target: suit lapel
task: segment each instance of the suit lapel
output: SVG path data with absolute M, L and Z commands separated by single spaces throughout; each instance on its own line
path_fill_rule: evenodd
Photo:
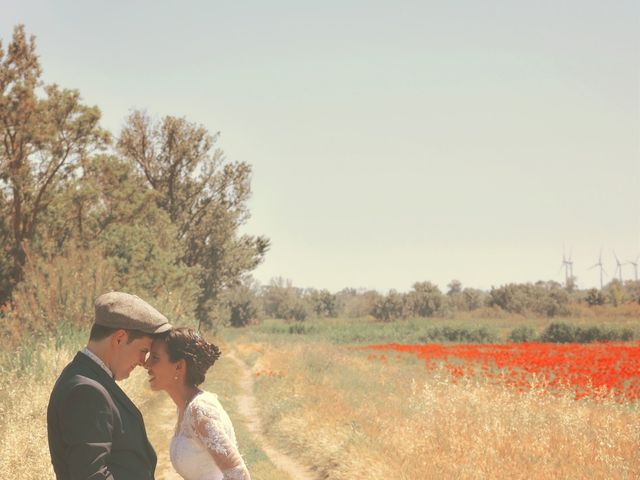
M 146 431 L 142 414 L 132 401 L 120 387 L 113 378 L 108 375 L 96 362 L 81 352 L 78 352 L 73 362 L 83 370 L 90 370 L 92 374 L 91 377 L 97 381 L 111 394 L 113 398 L 118 400 L 129 411 L 138 417 L 145 436 L 147 451 L 155 463 L 156 455 L 155 451 L 149 441 Z
M 118 399 L 128 410 L 141 418 L 141 414 L 137 408 L 125 393 L 117 384 L 114 379 L 107 374 L 97 363 L 81 352 L 78 352 L 74 361 L 76 361 L 83 367 L 90 369 L 95 380 L 105 387 L 113 397 Z

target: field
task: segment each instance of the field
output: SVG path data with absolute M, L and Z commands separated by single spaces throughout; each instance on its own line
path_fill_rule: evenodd
M 419 324 L 396 325 L 360 323 L 356 337 L 354 324 L 341 329 L 337 321 L 324 324 L 290 325 L 274 322 L 241 331 L 226 332 L 228 340 L 251 367 L 256 380 L 255 394 L 259 400 L 267 436 L 277 440 L 282 447 L 315 468 L 319 478 L 334 479 L 369 478 L 373 479 L 462 478 L 638 478 L 640 474 L 640 405 L 638 398 L 640 347 L 637 343 L 576 345 L 504 344 L 501 338 L 509 328 L 494 327 L 496 343 L 476 344 L 409 345 L 427 329 Z M 371 345 L 384 338 L 408 343 Z M 445 328 L 446 321 L 428 328 Z M 475 327 L 491 329 L 491 325 L 479 324 Z M 454 329 L 459 322 L 448 323 Z
M 491 345 L 476 344 L 446 345 L 437 344 L 417 345 L 395 344 L 372 345 L 361 348 L 378 352 L 407 353 L 415 355 L 425 361 L 425 368 L 431 371 L 444 368 L 449 372 L 454 383 L 463 377 L 471 378 L 480 377 L 492 384 L 506 384 L 521 392 L 533 389 L 543 390 L 552 395 L 573 392 L 576 400 L 586 397 L 598 398 L 609 397 L 622 402 L 640 400 L 640 349 L 638 344 L 618 344 L 610 343 L 588 344 L 572 344 L 524 343 Z M 379 355 L 371 354 L 366 358 L 387 362 L 387 355 L 383 353 Z M 395 356 L 396 361 L 402 362 L 400 355 Z
M 506 319 L 469 322 L 464 320 L 411 321 L 383 324 L 363 320 L 319 320 L 293 324 L 269 320 L 258 326 L 223 330 L 209 336 L 221 345 L 224 355 L 208 376 L 205 388 L 217 392 L 233 419 L 241 448 L 254 480 L 296 479 L 275 466 L 263 439 L 283 453 L 309 467 L 314 478 L 332 480 L 350 479 L 495 478 L 640 478 L 640 406 L 638 384 L 640 377 L 640 345 L 636 342 L 583 344 L 512 344 L 505 341 L 512 329 L 526 324 L 539 331 L 547 325 L 541 320 Z M 0 386 L 0 478 L 40 479 L 52 477 L 46 444 L 44 413 L 49 392 L 57 373 L 84 341 L 86 332 L 66 331 L 51 341 L 34 344 L 2 356 Z M 145 372 L 140 368 L 123 386 L 144 413 L 150 437 L 159 455 L 157 480 L 175 480 L 166 452 L 176 409 L 165 395 L 148 392 Z M 240 408 L 241 380 L 248 368 L 253 383 L 252 392 L 262 427 L 262 437 L 256 437 Z M 485 339 L 484 343 L 449 342 L 425 344 L 418 339 L 464 329 Z M 637 328 L 628 317 L 623 326 Z

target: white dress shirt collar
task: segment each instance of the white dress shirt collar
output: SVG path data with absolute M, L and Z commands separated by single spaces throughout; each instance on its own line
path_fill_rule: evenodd
M 100 366 L 109 376 L 109 377 L 114 378 L 114 376 L 112 372 L 100 358 L 92 352 L 85 346 L 81 351 L 81 353 L 85 354 L 87 356 Z

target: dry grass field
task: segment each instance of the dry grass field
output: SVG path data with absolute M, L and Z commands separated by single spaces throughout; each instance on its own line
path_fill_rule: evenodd
M 75 349 L 44 344 L 31 346 L 29 351 L 17 351 L 12 355 L 15 361 L 4 361 L 0 368 L 0 439 L 0 478 L 5 479 L 36 480 L 54 478 L 48 450 L 46 424 L 46 409 L 50 393 L 57 376 L 76 353 Z M 145 382 L 146 373 L 141 369 L 136 369 L 129 379 L 120 384 L 138 406 L 149 409 L 151 400 Z
M 235 344 L 239 354 L 250 365 L 257 380 L 255 393 L 260 402 L 267 436 L 278 440 L 281 446 L 316 469 L 321 478 L 336 480 L 359 478 L 390 479 L 452 478 L 461 479 L 514 478 L 609 479 L 640 478 L 640 405 L 618 404 L 612 399 L 575 401 L 572 393 L 549 395 L 543 388 L 534 388 L 523 394 L 507 386 L 493 385 L 474 379 L 452 381 L 447 370 L 427 372 L 421 362 L 411 357 L 391 357 L 387 362 L 371 361 L 366 353 L 349 347 L 317 342 L 254 343 L 238 338 Z
M 76 348 L 43 344 L 31 346 L 23 351 L 7 352 L 0 365 L 0 454 L 0 479 L 33 480 L 54 479 L 48 450 L 46 426 L 46 408 L 52 387 L 59 373 L 75 354 Z M 143 413 L 149 437 L 156 450 L 158 457 L 156 480 L 176 480 L 181 478 L 172 470 L 168 456 L 168 448 L 175 424 L 176 407 L 165 393 L 152 392 L 148 387 L 146 370 L 136 367 L 130 378 L 119 383 Z M 244 419 L 239 416 L 235 400 L 238 390 L 236 380 L 240 376 L 233 361 L 223 358 L 212 369 L 203 387 L 218 394 L 221 401 L 231 416 L 243 456 L 255 478 L 266 480 L 290 480 L 287 475 L 274 466 L 247 430 Z
M 440 478 L 473 479 L 497 478 L 622 479 L 640 478 L 640 402 L 621 402 L 611 397 L 577 400 L 570 390 L 550 395 L 543 385 L 520 392 L 510 387 L 472 377 L 453 379 L 447 369 L 426 369 L 423 361 L 413 355 L 388 353 L 374 356 L 345 339 L 355 336 L 358 325 L 342 333 L 334 322 L 327 331 L 315 330 L 318 325 L 294 326 L 269 323 L 262 326 L 222 331 L 221 348 L 241 360 L 251 372 L 255 401 L 263 428 L 263 437 L 278 449 L 307 466 L 321 479 L 407 479 Z M 53 479 L 46 439 L 46 406 L 53 381 L 84 340 L 83 336 L 2 353 L 0 372 L 0 479 Z M 208 375 L 204 388 L 217 393 L 232 417 L 241 449 L 254 480 L 283 480 L 292 478 L 274 465 L 240 413 L 238 403 L 243 368 L 224 354 Z M 174 423 L 175 408 L 164 394 L 149 392 L 144 369 L 139 369 L 122 385 L 145 415 L 149 436 L 159 455 L 157 480 L 172 480 L 178 478 L 169 465 L 167 450 Z M 376 333 L 363 327 L 358 330 L 361 337 L 395 335 L 392 330 Z M 382 325 L 380 328 L 414 328 L 410 324 L 400 327 Z

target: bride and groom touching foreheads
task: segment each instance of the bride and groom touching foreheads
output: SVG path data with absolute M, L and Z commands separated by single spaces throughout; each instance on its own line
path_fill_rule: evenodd
M 141 413 L 116 382 L 127 378 L 135 367 L 144 366 L 148 371 L 151 389 L 166 391 L 178 407 L 176 427 L 170 446 L 170 458 L 175 469 L 185 480 L 250 480 L 250 475 L 239 452 L 232 423 L 215 394 L 200 389 L 206 373 L 220 355 L 219 349 L 189 328 L 173 328 L 165 316 L 139 297 L 121 292 L 112 292 L 99 296 L 95 305 L 95 317 L 88 343 L 63 370 L 52 391 L 47 412 L 48 441 L 53 466 L 57 480 L 153 480 L 157 460 L 155 451 L 149 442 Z

